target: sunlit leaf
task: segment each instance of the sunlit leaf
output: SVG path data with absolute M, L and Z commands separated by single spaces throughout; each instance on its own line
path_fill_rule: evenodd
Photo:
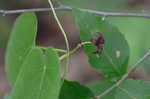
M 35 41 L 37 30 L 37 23 L 36 16 L 32 13 L 25 13 L 18 17 L 12 30 L 8 44 L 6 54 L 6 69 L 8 76 L 9 79 L 11 84 L 14 85 L 15 82 L 21 67 L 23 62 L 25 59 L 25 58 L 29 52 L 31 48 L 35 43 Z
M 41 50 L 37 48 L 33 48 L 33 49 L 27 57 L 19 74 L 16 81 L 15 85 L 12 90 L 11 97 L 11 99 L 58 99 L 60 88 L 61 87 L 60 66 L 59 59 L 55 51 L 51 48 L 47 49 L 45 53 L 45 56 L 44 54 Z
M 92 91 L 95 95 L 95 96 L 99 96 L 101 94 L 106 90 L 111 87 L 114 83 L 114 82 L 109 81 L 105 80 L 107 81 L 103 80 L 105 81 L 96 81 L 95 83 L 95 81 L 87 85 Z M 115 94 L 115 90 L 117 89 L 115 89 L 113 90 L 105 96 L 101 99 L 114 99 Z
M 124 2 L 126 1 L 124 0 L 110 0 L 112 1 L 108 0 L 68 0 L 70 1 L 66 0 L 61 0 L 62 3 L 69 6 L 81 8 L 92 9 L 105 11 L 103 10 L 112 11 L 116 10 L 115 11 L 122 10 L 120 9 L 122 8 L 118 9 L 118 6 Z
M 110 92 L 101 98 L 102 99 L 149 99 L 148 96 L 149 98 L 150 90 L 150 82 L 142 81 L 138 80 L 134 80 L 131 79 L 123 81 L 123 83 L 116 88 L 115 88 Z M 107 81 L 98 81 L 100 82 L 93 83 L 88 85 L 88 86 L 93 92 L 96 96 L 98 96 L 108 89 L 115 84 L 115 82 Z
M 73 11 L 80 33 L 80 37 L 82 42 L 89 41 L 87 42 L 92 41 L 90 40 L 97 37 L 100 35 L 96 32 L 103 32 L 104 37 L 105 41 L 104 46 L 102 53 L 96 54 L 92 53 L 96 50 L 96 47 L 92 44 L 86 44 L 84 47 L 85 52 L 88 57 L 89 61 L 89 62 L 98 72 L 103 74 L 105 77 L 109 78 L 118 77 L 122 75 L 126 72 L 128 64 L 129 54 L 129 48 L 126 40 L 119 30 L 118 29 L 107 22 L 100 17 L 86 12 L 83 12 L 76 10 Z
M 131 54 L 130 57 L 130 64 L 133 64 L 143 56 L 150 48 L 150 44 L 149 43 L 150 41 L 149 36 L 150 38 L 150 33 L 149 29 L 150 21 L 149 19 L 141 18 L 123 18 L 118 17 L 114 18 L 108 18 L 108 19 L 112 24 L 116 25 L 119 29 L 125 36 L 127 39 L 130 49 Z M 146 67 L 146 69 L 145 69 L 150 76 L 150 64 L 149 60 L 150 62 L 150 57 L 145 60 L 144 60 L 143 64 L 140 64 Z M 133 27 L 134 25 L 134 29 Z
M 125 81 L 117 88 L 115 96 L 115 99 L 143 99 L 148 95 L 150 94 L 150 82 L 146 82 L 137 80 L 127 80 Z

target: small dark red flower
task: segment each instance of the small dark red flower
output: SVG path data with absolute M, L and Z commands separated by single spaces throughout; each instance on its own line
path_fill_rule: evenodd
M 102 52 L 104 43 L 105 43 L 105 40 L 102 32 L 96 32 L 100 35 L 98 36 L 100 37 L 91 39 L 91 41 L 96 47 L 97 48 L 96 51 L 92 52 L 96 54 L 97 54 Z

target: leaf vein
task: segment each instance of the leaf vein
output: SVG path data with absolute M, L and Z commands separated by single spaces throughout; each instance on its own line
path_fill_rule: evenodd
M 129 97 L 133 99 L 137 99 L 137 98 L 129 93 L 126 89 L 119 87 L 118 88 L 127 94 L 128 94 Z

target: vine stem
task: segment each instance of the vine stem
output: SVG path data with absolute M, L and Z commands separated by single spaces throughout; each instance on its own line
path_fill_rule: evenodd
M 67 51 L 62 49 L 55 48 L 53 49 L 57 52 L 63 53 L 67 53 Z M 48 49 L 46 48 L 48 47 L 39 46 L 36 47 L 43 49 L 44 50 Z
M 55 10 L 51 1 L 52 0 L 48 0 L 50 6 L 53 13 L 55 19 L 64 37 L 66 45 L 67 50 L 67 54 L 65 55 L 67 55 L 66 64 L 64 68 L 64 73 L 62 79 L 63 79 L 62 83 L 63 83 L 67 75 L 69 66 L 69 49 L 70 51 L 69 47 L 69 43 L 66 33 L 63 28 L 56 14 Z
M 149 57 L 147 56 L 150 56 L 150 50 L 141 58 L 133 65 L 131 67 L 127 72 L 128 73 L 125 73 L 119 81 L 111 87 L 106 90 L 101 94 L 98 96 L 97 95 L 97 99 L 101 99 L 102 97 L 106 95 L 110 92 L 115 88 L 119 86 L 128 76 L 129 74 L 137 68 L 137 66 L 144 62 L 145 59 Z
M 91 42 L 83 42 L 79 44 L 74 48 L 74 49 L 69 52 L 70 55 L 74 53 L 80 48 L 84 45 L 87 44 L 91 44 Z M 67 57 L 67 54 L 62 55 L 59 59 L 61 60 L 59 61 L 61 61 Z
M 81 11 L 85 11 L 91 13 L 101 16 L 108 17 L 109 16 L 116 17 L 114 16 L 125 17 L 137 17 L 146 18 L 150 18 L 150 14 L 144 13 L 126 13 L 120 12 L 122 13 L 116 12 L 107 12 L 99 11 L 95 10 L 85 9 L 80 8 Z M 0 10 L 0 14 L 4 15 L 3 16 L 11 14 L 15 14 L 27 12 L 41 12 L 52 11 L 52 9 L 50 8 L 35 8 L 31 9 L 26 9 L 12 10 Z M 53 7 L 54 10 L 61 11 L 70 11 L 73 9 L 71 7 L 63 5 L 58 6 L 60 7 L 54 8 Z

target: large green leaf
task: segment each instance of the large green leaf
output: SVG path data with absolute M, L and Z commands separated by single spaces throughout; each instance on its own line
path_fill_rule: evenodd
M 150 34 L 149 28 L 150 24 L 150 20 L 148 19 L 142 18 L 144 19 L 140 18 L 122 18 L 119 17 L 115 18 L 108 18 L 109 21 L 113 24 L 117 26 L 122 33 L 124 33 L 125 37 L 126 37 L 129 44 L 131 55 L 130 60 L 130 64 L 133 64 L 134 63 L 142 57 L 150 48 L 150 43 L 149 45 L 150 39 L 149 40 Z M 149 74 L 150 76 L 150 70 L 149 72 L 150 68 L 150 56 L 148 59 L 143 62 L 145 63 L 141 65 L 144 65 L 146 68 L 146 70 Z M 134 29 L 133 27 L 134 25 Z
M 37 30 L 37 21 L 36 16 L 32 13 L 25 13 L 20 16 L 17 19 L 13 28 L 12 31 L 8 44 L 6 54 L 6 69 L 8 76 L 9 79 L 11 84 L 14 85 L 15 82 L 18 74 L 22 65 L 22 64 L 25 59 L 25 58 L 29 52 L 32 46 L 35 45 L 35 41 Z
M 53 48 L 48 48 L 45 53 L 45 76 L 43 78 L 43 85 L 42 90 L 40 94 L 41 94 L 41 97 L 37 99 L 58 99 L 59 95 L 59 93 L 61 85 L 61 74 L 60 76 L 61 68 L 59 58 L 59 57 L 56 52 L 55 52 Z
M 92 91 L 96 97 L 97 96 L 98 96 L 103 92 L 109 88 L 115 83 L 110 81 L 105 80 L 103 81 L 94 81 L 91 83 L 87 85 Z M 114 90 L 107 94 L 106 96 L 102 97 L 102 99 L 114 99 L 115 93 L 116 88 L 115 90 L 114 88 Z
M 73 6 L 71 7 L 84 8 L 90 9 L 101 10 L 114 11 L 115 10 L 116 11 L 121 10 L 121 6 L 119 10 L 118 7 L 121 3 L 122 5 L 125 0 L 110 0 L 112 1 L 108 0 L 68 0 L 70 1 L 66 0 L 62 0 L 60 1 L 66 5 Z
M 150 93 L 150 82 L 146 82 L 137 80 L 127 80 L 123 82 L 116 90 L 115 99 L 143 99 L 149 95 Z
M 58 56 L 55 51 L 51 48 L 47 49 L 45 53 L 45 55 L 43 55 L 42 51 L 38 48 L 33 48 L 33 49 L 27 57 L 19 74 L 16 81 L 15 85 L 12 90 L 11 97 L 11 99 L 58 99 L 59 95 L 60 88 L 61 86 L 60 65 Z
M 98 34 L 95 32 L 103 32 L 105 40 L 104 49 L 101 54 L 99 53 L 98 55 L 93 53 L 96 49 L 94 45 L 92 44 L 86 44 L 84 47 L 85 53 L 87 54 L 89 61 L 89 62 L 96 70 L 104 75 L 108 78 L 111 78 L 123 75 L 126 71 L 128 63 L 129 55 L 129 48 L 126 40 L 122 34 L 121 34 L 117 28 L 111 25 L 100 17 L 86 12 L 83 12 L 76 10 L 73 11 L 76 21 L 76 22 L 80 31 L 80 37 L 82 42 L 89 41 L 93 38 L 95 38 Z
M 89 99 L 94 96 L 90 89 L 85 86 L 80 84 L 81 83 L 69 81 L 65 81 L 62 87 L 59 99 Z
M 150 95 L 146 96 L 145 95 L 144 99 L 150 99 Z
M 103 81 L 95 81 L 87 85 L 92 91 L 95 95 L 96 96 L 98 96 L 103 92 L 109 88 L 114 84 L 116 83 L 109 81 L 105 80 Z M 114 88 L 114 90 L 107 94 L 106 96 L 102 97 L 102 99 L 114 99 L 115 93 L 116 88 L 115 90 Z
M 114 89 L 109 93 L 105 96 L 100 99 L 149 99 L 148 97 L 150 93 L 150 82 L 148 82 L 136 80 L 128 79 L 130 80 L 125 80 L 120 86 Z M 100 95 L 100 94 L 109 88 L 114 84 L 114 82 L 106 81 L 99 81 L 101 82 L 97 82 L 89 85 L 88 86 L 93 92 L 93 94 L 94 92 L 96 96 Z

